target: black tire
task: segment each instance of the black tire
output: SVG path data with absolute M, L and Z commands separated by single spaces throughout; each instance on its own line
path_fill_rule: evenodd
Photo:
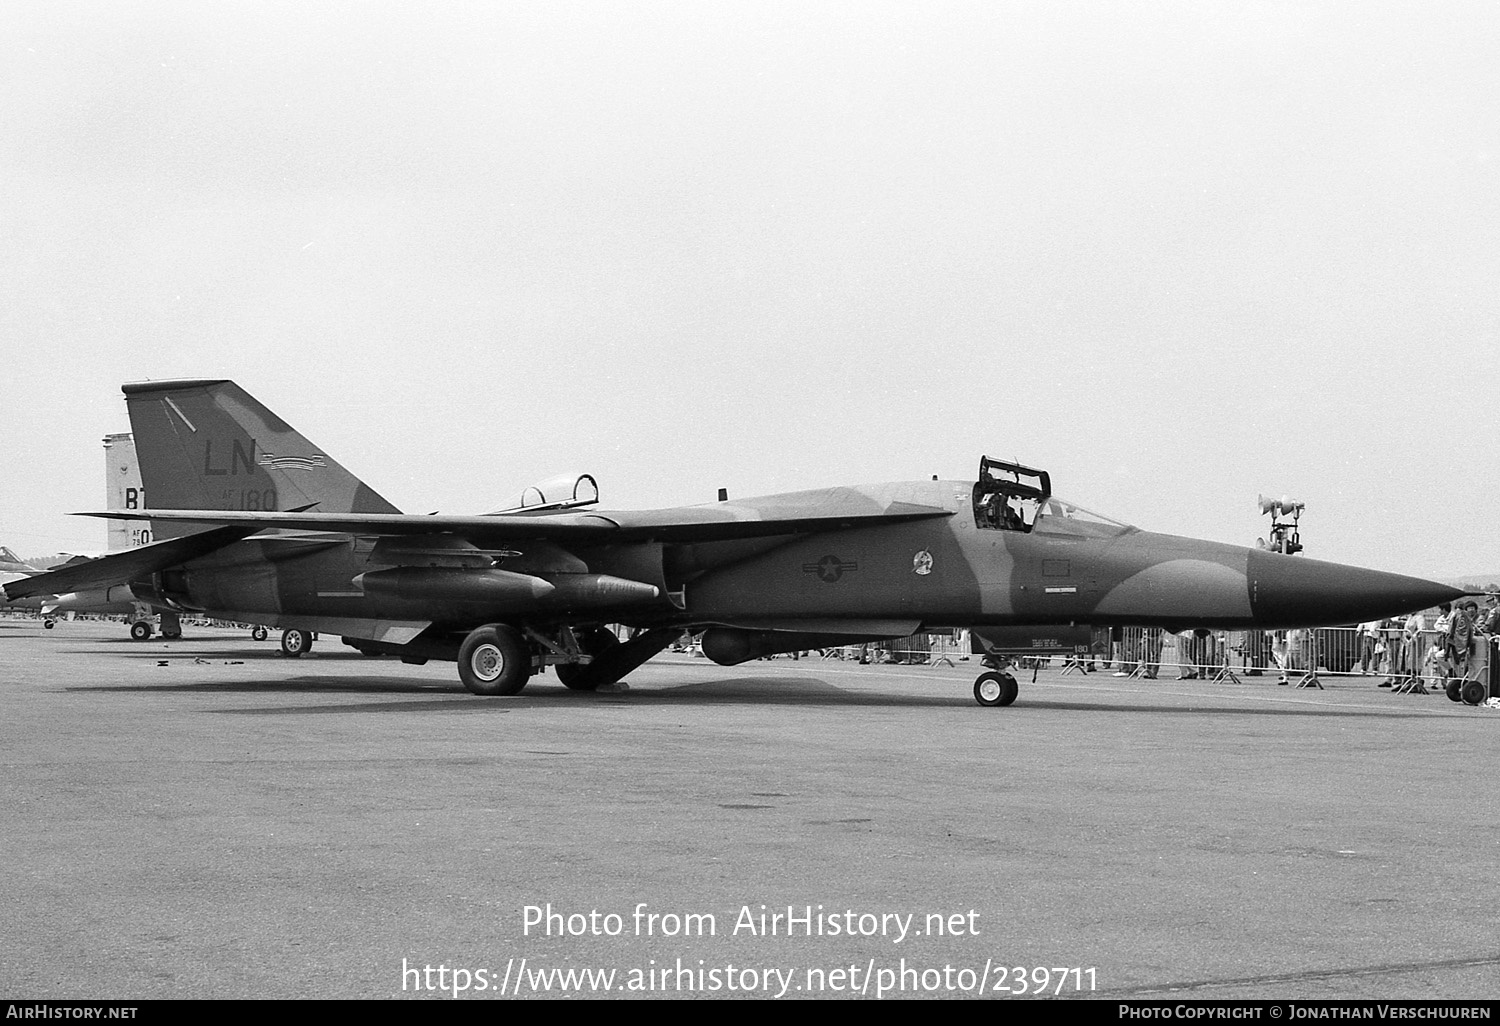
M 570 690 L 585 691 L 596 691 L 603 683 L 599 675 L 591 672 L 593 666 L 574 663 L 570 664 L 556 664 L 555 670 L 560 683 Z M 578 635 L 579 646 L 585 653 L 596 657 L 620 643 L 617 636 L 603 627 Z
M 163 639 L 170 640 L 179 640 L 182 636 L 182 631 L 179 629 L 171 631 L 163 631 L 161 635 Z
M 1018 694 L 1018 684 L 1011 675 L 997 672 L 986 672 L 977 678 L 974 687 L 974 696 L 979 705 L 990 707 L 1001 707 L 1013 704 Z
M 55 621 L 48 619 L 44 620 L 43 627 L 48 630 L 54 629 L 55 625 Z
M 589 667 L 578 663 L 569 663 L 565 664 L 556 664 L 554 668 L 559 682 L 569 689 L 579 691 L 592 691 L 597 690 L 598 685 L 597 681 L 591 681 L 588 676 Z
M 1462 680 L 1453 677 L 1444 683 L 1444 690 L 1448 698 L 1455 703 L 1461 703 L 1463 700 L 1461 692 L 1462 688 Z
M 252 639 L 256 641 L 265 641 L 268 636 L 268 630 L 263 626 L 255 626 L 252 630 Z
M 1487 687 L 1479 681 L 1468 681 L 1462 687 L 1461 694 L 1463 701 L 1467 704 L 1475 706 L 1481 705 L 1487 697 Z
M 133 640 L 140 641 L 145 641 L 150 639 L 153 632 L 150 623 L 144 620 L 139 620 L 131 624 L 130 629 L 130 636 Z
M 465 639 L 459 650 L 458 663 L 460 677 L 466 689 L 476 695 L 486 697 L 515 695 L 521 691 L 531 676 L 531 657 L 519 632 L 508 625 L 492 624 L 476 628 Z
M 598 655 L 620 644 L 620 640 L 614 632 L 601 626 L 588 633 L 585 638 L 581 639 L 581 643 L 587 652 L 593 655 Z
M 357 639 L 345 636 L 340 639 L 341 643 L 353 649 L 360 654 L 367 657 L 378 657 L 384 655 L 385 653 L 375 648 L 369 643 L 362 639 Z
M 283 655 L 289 658 L 299 658 L 312 648 L 312 636 L 310 632 L 297 629 L 284 629 L 280 641 L 280 648 Z

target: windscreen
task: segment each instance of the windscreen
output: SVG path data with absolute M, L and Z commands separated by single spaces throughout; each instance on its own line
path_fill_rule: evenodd
M 1081 532 L 1102 537 L 1116 535 L 1136 528 L 1094 512 L 1060 497 L 1050 495 L 1043 503 L 1035 524 L 1035 530 L 1046 530 L 1049 525 L 1075 533 Z

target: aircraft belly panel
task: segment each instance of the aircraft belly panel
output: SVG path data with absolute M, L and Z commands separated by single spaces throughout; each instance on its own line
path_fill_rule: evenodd
M 408 643 L 430 626 L 432 621 L 407 621 L 375 619 L 364 617 L 338 617 L 325 615 L 281 614 L 266 619 L 263 611 L 253 610 L 212 608 L 206 611 L 214 618 L 241 622 L 264 622 L 269 626 L 310 630 L 330 635 L 337 635 L 400 645 Z

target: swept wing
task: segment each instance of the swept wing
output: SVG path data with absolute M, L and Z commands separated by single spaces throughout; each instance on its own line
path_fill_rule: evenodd
M 951 516 L 953 511 L 915 504 L 895 503 L 879 511 L 805 508 L 774 512 L 724 504 L 644 512 L 574 513 L 539 516 L 513 515 L 443 515 L 314 513 L 195 510 L 157 510 L 90 512 L 82 515 L 119 519 L 213 524 L 245 531 L 240 537 L 270 529 L 329 532 L 365 535 L 417 535 L 452 534 L 478 544 L 532 540 L 593 544 L 647 540 L 684 543 L 769 537 L 878 526 Z
M 42 595 L 55 595 L 110 586 L 148 575 L 220 549 L 255 533 L 261 528 L 251 525 L 235 524 L 139 547 L 8 583 L 4 587 L 6 597 L 11 600 Z
M 594 544 L 637 541 L 694 542 L 805 534 L 953 516 L 950 510 L 898 502 L 877 511 L 852 508 L 854 498 L 819 494 L 820 500 L 772 511 L 728 504 L 639 512 L 480 516 L 193 510 L 151 510 L 90 512 L 82 515 L 125 520 L 145 520 L 218 525 L 209 530 L 155 543 L 4 585 L 5 594 L 12 599 L 105 587 L 143 577 L 215 551 L 264 530 L 310 531 L 380 536 L 427 536 L 449 534 L 477 544 L 543 540 L 566 544 Z

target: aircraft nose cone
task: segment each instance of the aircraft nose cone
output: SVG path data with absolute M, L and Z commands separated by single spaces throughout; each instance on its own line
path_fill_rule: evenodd
M 1353 623 L 1394 616 L 1457 600 L 1464 591 L 1428 580 L 1260 550 L 1251 550 L 1247 564 L 1252 612 L 1258 624 L 1264 627 L 1286 627 Z

